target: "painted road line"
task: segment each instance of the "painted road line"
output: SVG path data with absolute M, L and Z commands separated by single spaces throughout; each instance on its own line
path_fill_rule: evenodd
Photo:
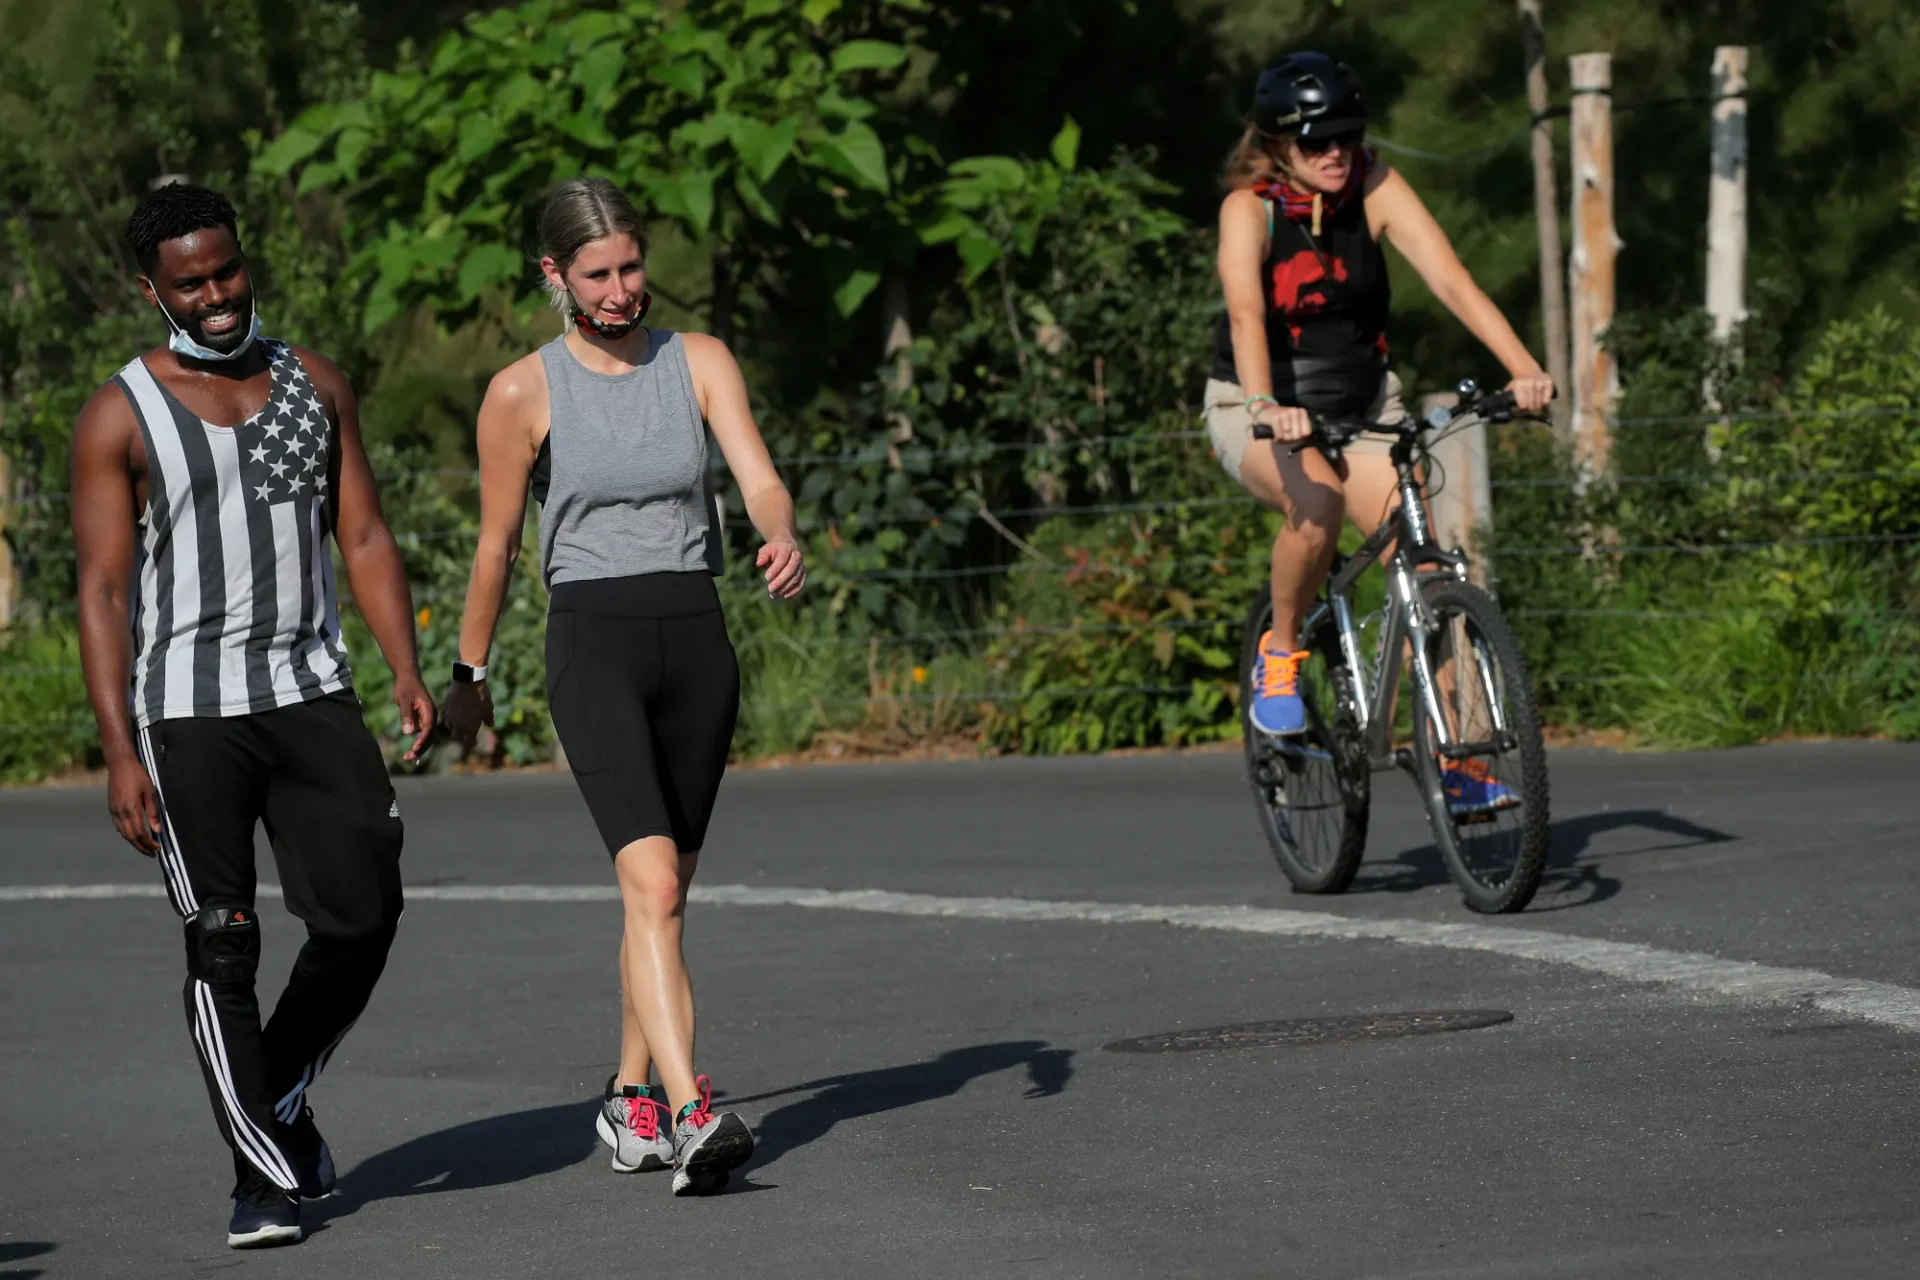
M 735 885 L 695 885 L 691 900 L 715 906 L 790 907 L 925 917 L 1010 922 L 1066 922 L 1117 925 L 1148 924 L 1279 937 L 1374 941 L 1483 953 L 1570 967 L 1630 982 L 1662 986 L 1742 1002 L 1812 1008 L 1909 1032 L 1920 1032 L 1920 989 L 1631 943 L 1574 936 L 1498 924 L 1351 918 L 1330 913 L 1231 906 L 1181 906 L 990 897 L 956 897 L 875 890 L 835 890 Z M 550 903 L 618 901 L 617 887 L 606 885 L 421 885 L 406 888 L 407 901 Z M 159 884 L 0 886 L 0 902 L 163 897 Z M 279 887 L 263 882 L 260 893 L 276 897 Z

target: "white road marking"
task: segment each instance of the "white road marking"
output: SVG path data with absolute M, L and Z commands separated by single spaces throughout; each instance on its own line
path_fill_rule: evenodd
M 1581 937 L 1490 923 L 1362 919 L 1321 912 L 1227 906 L 1180 906 L 990 897 L 956 897 L 875 890 L 843 890 L 735 885 L 695 885 L 691 900 L 714 906 L 814 908 L 909 916 L 1015 922 L 1070 922 L 1104 924 L 1150 924 L 1281 937 L 1376 941 L 1492 954 L 1571 967 L 1635 983 L 1660 985 L 1741 1002 L 1811 1008 L 1908 1032 L 1920 1033 L 1920 989 L 1631 943 Z M 425 885 L 406 888 L 407 901 L 550 903 L 618 901 L 617 886 L 602 885 Z M 165 897 L 161 885 L 124 884 L 0 886 L 0 902 Z M 262 896 L 278 896 L 278 885 L 261 883 Z
M 167 895 L 162 885 L 158 882 L 130 884 L 51 884 L 8 886 L 0 886 L 0 902 L 63 900 L 90 900 L 146 898 L 163 898 Z

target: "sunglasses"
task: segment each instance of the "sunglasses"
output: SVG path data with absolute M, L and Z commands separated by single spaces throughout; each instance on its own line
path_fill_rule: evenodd
M 1317 136 L 1296 136 L 1295 141 L 1303 152 L 1313 155 L 1323 154 L 1337 146 L 1349 152 L 1356 149 L 1363 135 L 1362 131 L 1355 130 L 1347 132 Z

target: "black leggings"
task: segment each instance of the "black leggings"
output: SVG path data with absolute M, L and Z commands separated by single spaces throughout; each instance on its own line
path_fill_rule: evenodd
M 550 712 L 569 764 L 610 854 L 643 837 L 668 836 L 683 855 L 701 850 L 727 759 L 738 711 L 739 671 L 712 579 L 704 573 L 661 573 L 555 584 L 552 592 L 546 644 Z

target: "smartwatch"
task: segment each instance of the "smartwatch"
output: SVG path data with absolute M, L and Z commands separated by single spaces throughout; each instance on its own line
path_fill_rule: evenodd
M 457 683 L 477 684 L 486 680 L 488 669 L 486 665 L 473 665 L 456 659 L 452 665 L 452 679 Z

